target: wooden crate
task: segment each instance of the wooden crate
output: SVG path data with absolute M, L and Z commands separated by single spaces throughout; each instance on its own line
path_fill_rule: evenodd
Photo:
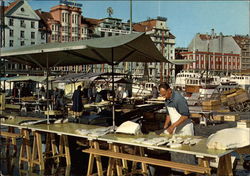
M 203 101 L 202 104 L 202 106 L 216 106 L 221 104 L 220 100 L 206 100 L 208 101 Z
M 223 121 L 224 120 L 224 116 L 222 115 L 215 115 L 214 117 L 213 115 L 213 120 L 218 121 Z
M 205 111 L 216 111 L 222 108 L 221 107 L 220 105 L 215 105 L 217 106 L 202 106 L 202 110 Z
M 221 103 L 226 103 L 227 101 L 227 96 L 223 95 L 221 97 Z
M 201 114 L 197 113 L 191 113 L 191 118 L 201 118 L 203 116 Z
M 62 111 L 56 110 L 50 110 L 48 111 L 44 111 L 44 114 L 47 115 L 56 115 L 54 116 L 58 115 L 62 115 L 63 114 Z
M 250 120 L 241 120 L 237 122 L 237 128 L 250 128 Z
M 247 92 L 243 92 L 239 94 L 235 97 L 235 101 L 238 103 L 241 103 L 249 100 L 249 96 Z
M 215 112 L 230 112 L 230 110 L 228 109 L 220 109 Z
M 231 97 L 227 97 L 227 103 L 228 105 L 232 105 L 236 104 L 235 96 Z
M 225 115 L 224 117 L 224 121 L 238 121 L 240 118 L 241 117 L 237 114 L 233 115 Z

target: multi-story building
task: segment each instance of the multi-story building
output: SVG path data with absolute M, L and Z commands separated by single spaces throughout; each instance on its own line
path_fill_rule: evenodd
M 129 34 L 130 32 L 130 28 L 129 23 L 123 23 L 121 19 L 109 17 L 102 19 L 100 19 L 98 24 L 95 29 L 95 34 L 101 37 L 105 37 L 119 35 Z
M 36 14 L 28 3 L 24 0 L 17 0 L 4 7 L 4 24 L 5 22 L 4 34 L 2 42 L 2 47 L 8 48 L 9 47 L 18 47 L 30 45 L 34 45 L 39 44 L 46 43 L 46 39 L 43 32 L 39 30 L 39 23 L 40 17 Z M 7 62 L 6 67 L 6 74 L 14 74 L 17 72 L 23 72 L 26 68 L 26 71 L 28 67 L 24 65 L 20 64 L 16 64 L 11 62 Z
M 75 41 L 79 40 L 80 38 L 80 33 L 81 15 L 82 11 L 81 8 L 64 4 L 60 4 L 51 8 L 50 13 L 53 18 L 53 20 L 58 21 L 60 25 L 50 24 L 51 26 L 52 31 L 51 40 L 49 41 L 54 41 L 54 40 L 62 42 Z M 61 35 L 56 35 L 59 34 Z
M 149 35 L 156 46 L 166 59 L 167 60 L 174 60 L 175 58 L 175 36 L 171 33 L 169 28 L 167 26 L 167 19 L 163 17 L 158 17 L 155 19 L 150 19 L 142 22 L 136 23 L 133 27 L 135 31 L 141 32 L 145 32 Z M 150 63 L 149 65 L 148 63 L 149 74 L 149 78 L 152 80 L 159 80 L 162 73 L 162 81 L 169 81 L 169 82 L 173 81 L 173 80 L 175 73 L 175 67 L 173 64 L 167 63 L 161 63 L 163 64 L 155 63 Z
M 213 28 L 210 35 L 206 34 L 196 34 L 196 35 L 191 42 L 188 47 L 188 52 L 183 52 L 184 59 L 196 60 L 196 62 L 185 66 L 185 69 L 192 69 L 198 71 L 203 71 L 208 70 L 214 74 L 227 75 L 234 72 L 240 72 L 243 68 L 246 69 L 248 68 L 250 59 L 249 38 L 248 36 L 225 36 L 221 33 L 218 35 L 215 34 Z

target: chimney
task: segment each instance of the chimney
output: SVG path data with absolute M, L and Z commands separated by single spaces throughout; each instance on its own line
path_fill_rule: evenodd
M 219 52 L 222 53 L 223 53 L 223 36 L 222 32 L 220 32 L 219 37 Z
M 215 36 L 215 34 L 214 29 L 211 29 L 211 38 L 212 40 Z

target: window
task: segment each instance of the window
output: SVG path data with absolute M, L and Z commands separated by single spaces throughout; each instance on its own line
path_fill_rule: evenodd
M 14 24 L 14 19 L 9 19 L 9 26 L 13 26 Z
M 63 14 L 62 12 L 62 22 L 65 22 L 64 12 Z
M 26 27 L 25 24 L 24 20 L 21 20 L 20 23 L 20 27 Z
M 31 45 L 35 45 L 35 42 L 31 42 Z
M 31 32 L 31 39 L 35 39 L 35 32 Z
M 45 33 L 41 33 L 41 39 L 45 39 Z
M 35 22 L 33 21 L 31 21 L 31 28 L 35 28 Z
M 20 42 L 21 46 L 24 46 L 26 44 L 24 43 L 26 42 L 22 41 Z
M 101 37 L 105 37 L 105 32 L 101 32 Z
M 20 31 L 20 37 L 23 38 L 24 38 L 24 31 Z
M 11 40 L 9 42 L 9 47 L 13 47 L 14 42 L 15 41 Z
M 112 33 L 110 32 L 109 31 L 108 36 L 112 36 Z
M 10 28 L 9 35 L 11 37 L 15 36 L 14 35 L 14 31 L 11 29 Z

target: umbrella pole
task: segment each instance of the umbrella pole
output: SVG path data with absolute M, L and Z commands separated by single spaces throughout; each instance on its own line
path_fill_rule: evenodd
M 47 124 L 49 124 L 49 87 L 48 89 L 49 83 L 49 79 L 48 81 L 49 74 L 48 59 L 48 54 L 45 56 L 47 56 L 46 59 L 46 90 L 47 88 L 46 92 L 47 106 Z
M 113 131 L 115 131 L 115 104 L 114 103 L 115 99 L 114 84 L 114 51 L 113 50 L 115 49 L 112 48 L 112 66 L 111 64 L 112 70 L 112 95 L 113 93 L 112 98 L 112 113 L 113 127 Z

